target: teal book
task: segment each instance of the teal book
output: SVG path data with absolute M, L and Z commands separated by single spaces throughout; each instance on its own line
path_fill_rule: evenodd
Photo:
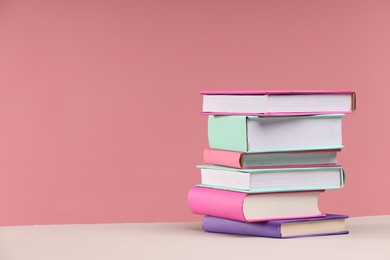
M 324 115 L 286 116 L 259 117 L 257 116 L 222 116 L 210 115 L 208 118 L 208 139 L 210 148 L 215 149 L 227 150 L 250 153 L 255 152 L 280 152 L 291 151 L 320 150 L 339 149 L 343 148 L 342 141 L 342 114 L 328 114 Z
M 339 189 L 345 186 L 345 174 L 344 170 L 341 166 L 325 167 L 282 168 L 250 169 L 241 169 L 212 165 L 199 165 L 201 172 L 201 183 L 197 186 L 226 190 L 250 193 L 284 192 L 291 191 L 301 191 Z

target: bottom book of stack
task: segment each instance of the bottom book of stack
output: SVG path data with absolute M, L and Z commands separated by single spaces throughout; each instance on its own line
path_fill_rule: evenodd
M 268 237 L 275 238 L 294 238 L 299 237 L 322 236 L 328 235 L 349 234 L 348 230 L 346 230 L 345 221 L 348 216 L 344 215 L 328 214 L 323 217 L 290 219 L 286 220 L 275 220 L 263 222 L 246 222 L 222 218 L 210 216 L 204 216 L 203 225 L 203 229 L 208 232 L 231 234 L 250 236 Z

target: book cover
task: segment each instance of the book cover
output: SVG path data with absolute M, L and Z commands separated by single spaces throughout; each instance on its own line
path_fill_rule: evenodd
M 279 238 L 294 238 L 301 237 L 320 236 L 331 235 L 346 234 L 350 233 L 343 227 L 344 221 L 349 216 L 336 214 L 327 214 L 323 217 L 282 220 L 275 220 L 263 222 L 245 222 L 233 220 L 210 216 L 204 216 L 203 225 L 203 229 L 207 232 L 222 233 L 229 234 L 264 237 Z M 295 227 L 295 229 L 291 231 L 286 235 L 283 234 L 283 225 L 289 223 L 302 223 L 300 229 Z M 330 222 L 333 220 L 343 220 L 340 222 L 334 223 Z

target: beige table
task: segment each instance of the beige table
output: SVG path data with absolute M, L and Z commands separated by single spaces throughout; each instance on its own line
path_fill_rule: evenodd
M 105 260 L 128 259 L 134 260 L 143 259 L 236 259 L 350 259 L 361 259 L 370 260 L 375 259 L 390 260 L 390 216 L 376 216 L 374 217 L 361 217 L 348 219 L 347 224 L 350 234 L 346 235 L 280 240 L 276 239 L 251 237 L 206 233 L 202 231 L 200 223 L 178 223 L 120 224 L 86 225 L 59 225 L 37 226 L 0 227 L 0 260 L 73 260 L 82 259 Z

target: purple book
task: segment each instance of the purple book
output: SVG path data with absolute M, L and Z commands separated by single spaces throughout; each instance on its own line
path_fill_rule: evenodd
M 347 234 L 349 233 L 345 226 L 345 220 L 349 216 L 334 214 L 328 214 L 323 217 L 307 218 L 283 220 L 276 220 L 264 222 L 245 222 L 221 218 L 209 216 L 205 216 L 203 222 L 203 229 L 208 232 L 253 236 L 280 238 L 293 238 L 298 237 L 321 236 L 330 235 Z

